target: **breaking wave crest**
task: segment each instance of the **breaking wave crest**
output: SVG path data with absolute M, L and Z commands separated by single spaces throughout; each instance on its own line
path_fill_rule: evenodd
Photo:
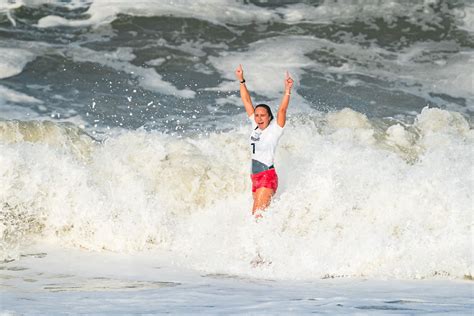
M 125 252 L 161 249 L 171 252 L 179 264 L 214 273 L 229 273 L 288 279 L 307 279 L 331 276 L 350 276 L 416 278 L 444 277 L 459 278 L 472 274 L 472 191 L 473 131 L 460 113 L 424 108 L 412 124 L 371 119 L 350 109 L 324 114 L 294 116 L 290 120 L 277 150 L 276 167 L 280 177 L 280 187 L 271 206 L 258 223 L 250 215 L 251 200 L 248 161 L 247 128 L 193 137 L 178 137 L 146 131 L 124 131 L 98 142 L 74 125 L 35 121 L 0 121 L 0 209 L 1 257 L 5 260 L 17 259 L 25 242 L 49 240 L 59 244 L 95 250 Z M 257 253 L 267 264 L 257 270 L 248 265 Z

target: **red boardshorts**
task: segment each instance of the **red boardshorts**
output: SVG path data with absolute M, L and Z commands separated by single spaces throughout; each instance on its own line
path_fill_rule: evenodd
M 254 174 L 251 174 L 252 184 L 252 192 L 256 192 L 256 190 L 263 187 L 273 189 L 276 193 L 276 191 L 278 187 L 278 177 L 276 173 L 275 169 L 270 169 L 265 171 Z

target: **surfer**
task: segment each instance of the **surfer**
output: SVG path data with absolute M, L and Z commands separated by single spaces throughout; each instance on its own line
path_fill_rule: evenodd
M 276 192 L 278 185 L 278 177 L 274 167 L 274 156 L 276 147 L 286 122 L 286 114 L 289 103 L 293 81 L 288 72 L 286 74 L 284 83 L 285 91 L 278 110 L 276 119 L 275 121 L 271 110 L 269 106 L 265 104 L 259 104 L 254 107 L 248 90 L 246 86 L 242 65 L 239 65 L 235 72 L 236 76 L 240 83 L 240 94 L 247 114 L 252 124 L 252 132 L 250 138 L 250 142 L 252 153 L 252 164 L 251 173 L 253 200 L 252 214 L 256 217 L 261 217 L 260 211 L 265 210 L 269 205 L 272 197 Z

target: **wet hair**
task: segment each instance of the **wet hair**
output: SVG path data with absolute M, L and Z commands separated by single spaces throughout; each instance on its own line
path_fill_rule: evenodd
M 274 117 L 272 113 L 271 109 L 268 105 L 264 104 L 259 104 L 255 107 L 254 111 L 255 110 L 260 107 L 265 108 L 270 118 L 270 121 L 272 121 Z

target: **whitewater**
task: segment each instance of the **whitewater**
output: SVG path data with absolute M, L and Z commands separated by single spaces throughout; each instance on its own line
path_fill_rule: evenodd
M 263 221 L 256 223 L 249 213 L 251 202 L 248 168 L 249 154 L 246 140 L 247 128 L 209 135 L 176 139 L 164 134 L 132 131 L 98 142 L 77 128 L 62 124 L 6 122 L 2 124 L 1 197 L 4 211 L 2 255 L 5 260 L 18 258 L 22 240 L 33 234 L 67 245 L 93 250 L 125 252 L 157 248 L 172 251 L 185 259 L 184 265 L 210 272 L 248 274 L 260 277 L 302 279 L 323 277 L 327 275 L 416 278 L 429 278 L 440 274 L 457 279 L 472 275 L 471 248 L 471 207 L 472 175 L 468 171 L 471 167 L 473 134 L 463 116 L 436 109 L 424 109 L 413 126 L 391 125 L 387 127 L 374 125 L 363 115 L 348 109 L 323 116 L 292 118 L 283 138 L 276 158 L 282 178 L 281 188 Z M 272 265 L 267 269 L 254 271 L 248 264 L 256 250 L 271 257 Z

